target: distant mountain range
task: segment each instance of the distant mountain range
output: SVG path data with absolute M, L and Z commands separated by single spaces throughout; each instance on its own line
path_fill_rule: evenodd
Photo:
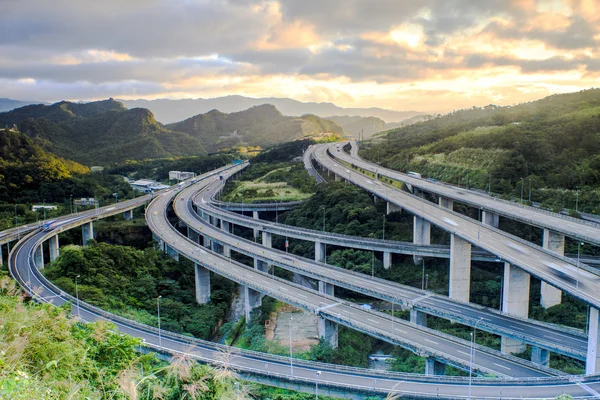
M 380 132 L 400 127 L 425 120 L 425 114 L 420 114 L 404 120 L 401 122 L 397 122 L 387 123 L 382 119 L 375 117 L 345 116 L 335 116 L 327 117 L 327 119 L 335 122 L 342 126 L 346 134 L 358 139 L 360 137 L 367 139 Z
M 331 103 L 302 102 L 286 98 L 252 98 L 236 95 L 208 99 L 190 99 L 172 100 L 168 99 L 146 100 L 142 99 L 136 100 L 121 100 L 127 108 L 141 107 L 146 108 L 153 112 L 158 121 L 167 124 L 186 119 L 194 115 L 216 109 L 224 113 L 238 112 L 259 105 L 270 104 L 276 107 L 283 115 L 294 116 L 300 116 L 310 114 L 325 118 L 338 115 L 369 117 L 376 117 L 388 122 L 400 122 L 423 113 L 415 111 L 396 111 L 377 108 L 343 108 Z
M 156 121 L 151 111 L 143 108 L 128 109 L 120 102 L 110 99 L 102 101 L 83 103 L 61 102 L 50 105 L 30 105 L 0 114 L 0 127 L 17 125 L 17 128 L 45 150 L 86 165 L 103 165 L 131 160 L 197 155 L 239 145 L 267 146 L 303 138 L 334 134 L 340 138 L 344 130 L 334 122 L 311 115 L 300 117 L 283 116 L 273 105 L 256 106 L 244 111 L 228 114 L 215 110 L 189 118 L 183 121 L 165 126 Z
M 21 107 L 33 104 L 47 104 L 49 103 L 34 101 L 24 101 L 14 100 L 6 98 L 0 98 L 0 112 L 4 112 L 12 110 Z

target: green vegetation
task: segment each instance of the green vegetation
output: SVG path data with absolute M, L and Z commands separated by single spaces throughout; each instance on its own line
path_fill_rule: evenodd
M 189 334 L 202 339 L 210 339 L 217 331 L 232 300 L 234 283 L 216 275 L 211 281 L 211 303 L 199 306 L 195 300 L 193 263 L 186 261 L 176 262 L 152 249 L 139 250 L 129 247 L 92 242 L 87 246 L 64 246 L 58 259 L 44 269 L 46 276 L 65 291 L 75 295 L 75 277 L 79 275 L 78 284 L 79 295 L 82 300 L 107 310 L 138 321 L 145 324 L 156 326 L 157 297 L 161 295 L 161 327 L 170 331 Z
M 519 197 L 523 185 L 524 198 L 528 199 L 531 184 L 531 200 L 553 208 L 575 208 L 575 190 L 581 187 L 578 210 L 590 212 L 597 211 L 600 195 L 600 89 L 590 89 L 578 93 L 555 95 L 541 100 L 512 107 L 489 106 L 458 111 L 420 123 L 392 130 L 362 145 L 361 156 L 374 161 L 380 160 L 383 166 L 399 170 L 421 172 L 423 176 L 486 190 L 491 186 L 491 191 L 506 195 Z
M 334 122 L 322 119 L 313 115 L 306 115 L 300 118 L 283 116 L 274 106 L 266 104 L 253 107 L 247 110 L 228 114 L 213 110 L 205 114 L 200 114 L 177 123 L 168 124 L 167 128 L 177 131 L 184 132 L 201 141 L 209 151 L 213 151 L 238 145 L 245 145 L 267 147 L 284 142 L 311 137 L 339 140 L 343 134 L 343 129 Z
M 150 111 L 140 108 L 128 110 L 119 102 L 110 99 L 103 101 L 81 104 L 66 102 L 60 102 L 49 106 L 41 105 L 27 106 L 4 113 L 0 113 L 0 126 L 17 124 L 18 128 L 46 150 L 66 158 L 74 160 L 89 166 L 107 164 L 129 160 L 138 160 L 185 155 L 195 155 L 204 153 L 204 149 L 199 140 L 181 132 L 170 131 L 158 123 Z
M 47 304 L 25 303 L 16 288 L 14 282 L 5 277 L 0 279 L 0 378 L 0 398 L 16 400 L 101 399 L 181 399 L 188 398 L 214 400 L 239 396 L 244 399 L 250 390 L 242 383 L 239 393 L 236 387 L 237 378 L 234 372 L 226 368 L 214 368 L 198 364 L 187 357 L 174 357 L 169 365 L 156 359 L 153 355 L 143 355 L 135 351 L 140 348 L 141 340 L 117 333 L 112 325 L 102 322 L 81 324 L 68 317 L 69 305 L 59 308 Z M 268 389 L 258 387 L 262 392 Z

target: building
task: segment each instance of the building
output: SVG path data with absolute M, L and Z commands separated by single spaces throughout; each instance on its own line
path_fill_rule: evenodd
M 33 205 L 32 207 L 32 211 L 37 212 L 35 211 L 44 210 L 56 210 L 57 208 L 57 206 L 47 205 Z
M 175 180 L 180 181 L 192 178 L 196 176 L 196 174 L 192 172 L 180 171 L 169 171 L 169 180 Z
M 102 172 L 104 169 L 104 167 L 100 166 L 93 166 L 90 168 L 91 172 Z
M 129 183 L 135 191 L 139 191 L 145 193 L 150 193 L 159 190 L 164 189 L 169 187 L 158 182 L 151 180 L 140 179 Z
M 95 206 L 96 202 L 95 198 L 82 198 L 78 199 L 74 199 L 73 201 L 74 205 L 79 206 Z

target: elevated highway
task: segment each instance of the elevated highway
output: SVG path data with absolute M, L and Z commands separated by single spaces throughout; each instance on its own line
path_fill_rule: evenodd
M 216 364 L 226 363 L 241 373 L 244 378 L 268 384 L 308 391 L 314 387 L 317 369 L 320 373 L 319 386 L 323 393 L 342 395 L 349 398 L 362 398 L 368 394 L 380 394 L 393 393 L 405 396 L 424 398 L 467 398 L 469 392 L 472 399 L 548 399 L 564 393 L 577 398 L 592 399 L 600 389 L 600 378 L 596 376 L 584 377 L 560 377 L 520 380 L 499 380 L 478 378 L 472 379 L 472 389 L 468 390 L 469 380 L 465 378 L 422 376 L 410 374 L 397 374 L 294 360 L 292 368 L 288 358 L 241 350 L 177 335 L 163 330 L 160 335 L 156 329 L 108 313 L 76 300 L 46 280 L 36 267 L 34 254 L 42 243 L 58 233 L 58 229 L 64 230 L 77 226 L 79 221 L 73 220 L 70 224 L 47 232 L 33 232 L 18 243 L 11 253 L 9 261 L 10 272 L 26 291 L 35 296 L 36 300 L 60 305 L 69 302 L 79 306 L 72 309 L 84 320 L 91 321 L 102 319 L 113 322 L 122 332 L 144 339 L 146 347 L 164 354 L 185 353 L 200 361 Z M 104 209 L 100 209 L 95 218 L 104 217 Z M 228 357 L 223 357 L 223 352 L 230 353 Z M 164 193 L 166 197 L 173 193 Z

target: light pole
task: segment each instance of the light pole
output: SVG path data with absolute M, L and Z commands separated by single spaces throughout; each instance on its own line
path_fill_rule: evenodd
M 577 277 L 576 286 L 578 289 L 579 277 L 579 269 L 581 268 L 580 259 L 580 249 L 584 244 L 583 242 L 579 242 L 578 240 L 578 244 L 577 261 L 578 268 L 577 273 Z
M 372 277 L 374 277 L 374 251 L 372 251 Z
M 468 395 L 468 399 L 471 399 L 471 394 L 472 376 L 472 372 L 474 360 L 474 344 L 477 324 L 483 320 L 483 317 L 480 317 L 478 321 L 475 323 L 474 328 L 472 332 L 470 332 L 471 344 L 470 359 L 469 378 Z
M 528 203 L 531 203 L 531 196 L 532 184 L 531 177 L 529 177 L 529 186 L 528 199 Z
M 76 293 L 77 305 L 77 309 L 78 317 L 81 318 L 80 313 L 80 305 L 78 293 L 78 278 L 80 278 L 80 275 L 77 275 L 75 279 Z
M 118 193 L 116 192 L 114 194 L 113 192 L 113 196 L 115 197 L 115 204 L 118 203 Z
M 292 335 L 292 327 L 293 319 L 294 318 L 290 317 L 289 333 L 289 337 L 290 357 L 290 367 L 291 377 L 293 378 L 294 375 L 293 370 L 293 358 Z
M 235 384 L 237 395 L 237 399 L 239 400 L 241 398 L 240 395 L 240 385 L 238 381 L 237 381 L 233 384 Z
M 422 290 L 424 290 L 425 286 L 425 271 L 424 258 L 422 258 Z
M 520 183 L 521 181 L 520 196 L 520 202 L 522 205 L 523 199 L 523 188 L 524 178 L 521 178 Z
M 17 233 L 19 241 L 20 240 L 20 236 L 18 220 L 17 211 L 17 204 L 15 204 L 15 226 L 17 229 Z
M 160 294 L 157 298 L 157 305 L 158 323 L 158 333 L 159 343 L 159 347 L 162 347 L 161 329 L 160 320 L 160 300 L 162 297 Z
M 428 290 L 428 276 L 430 275 L 426 274 L 425 285 L 425 290 Z
M 73 214 L 73 204 L 72 195 L 70 195 L 70 206 L 71 214 Z
M 579 188 L 577 186 L 576 191 L 576 204 L 575 211 L 578 212 L 578 192 Z
M 322 211 L 323 210 L 322 227 L 322 231 L 325 232 L 325 207 L 323 206 L 321 206 Z
M 318 381 L 320 374 L 321 376 L 321 371 L 316 371 L 315 389 L 316 399 L 317 400 L 318 400 Z
M 383 220 L 382 227 L 382 240 L 385 240 L 385 213 L 382 217 L 382 222 Z

